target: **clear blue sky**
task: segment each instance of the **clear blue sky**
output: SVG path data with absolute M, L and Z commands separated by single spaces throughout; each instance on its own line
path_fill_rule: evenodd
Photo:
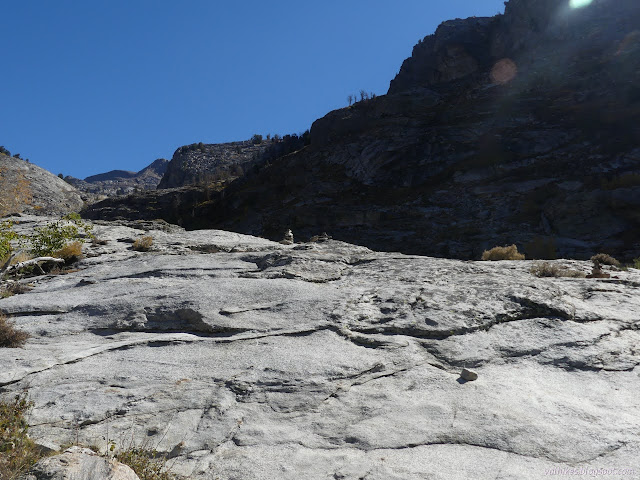
M 81 178 L 113 169 L 139 170 L 157 158 L 170 158 L 177 147 L 194 142 L 215 143 L 247 139 L 253 134 L 304 132 L 315 119 L 347 104 L 347 95 L 363 89 L 382 95 L 417 41 L 433 31 L 444 20 L 474 16 L 489 16 L 504 12 L 503 0 L 351 0 L 297 1 L 144 0 L 25 0 L 1 2 L 2 38 L 0 45 L 0 144 L 48 170 Z

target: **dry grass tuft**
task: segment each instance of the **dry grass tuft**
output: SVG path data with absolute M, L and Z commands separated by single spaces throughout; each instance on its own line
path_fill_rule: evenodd
M 18 396 L 11 400 L 0 400 L 0 479 L 5 480 L 15 480 L 42 457 L 40 451 L 28 436 L 28 424 L 25 417 L 34 404 L 27 399 L 26 393 Z
M 525 255 L 518 252 L 516 245 L 509 245 L 511 246 L 499 247 L 495 247 L 489 250 L 484 251 L 482 255 L 482 260 L 485 261 L 513 260 L 525 260 Z
M 149 251 L 153 243 L 153 238 L 150 236 L 144 236 L 135 240 L 132 247 L 134 251 L 138 251 L 145 252 Z
M 78 241 L 67 244 L 58 250 L 53 253 L 52 257 L 60 258 L 65 260 L 65 264 L 69 265 L 78 261 L 82 258 L 82 243 Z
M 548 263 L 549 262 L 544 262 L 536 264 L 530 269 L 530 273 L 538 277 L 556 277 L 579 278 L 585 278 L 585 273 L 579 271 L 561 267 L 557 265 Z
M 0 286 L 0 298 L 6 298 L 10 297 L 14 295 L 26 293 L 32 289 L 28 286 L 18 282 L 5 283 L 1 288 Z
M 613 257 L 607 254 L 603 253 L 598 254 L 591 257 L 591 261 L 599 263 L 601 265 L 607 265 L 614 266 L 619 268 L 621 265 L 619 261 Z
M 11 348 L 21 348 L 29 337 L 28 333 L 16 329 L 13 323 L 9 321 L 5 315 L 0 313 L 0 347 Z

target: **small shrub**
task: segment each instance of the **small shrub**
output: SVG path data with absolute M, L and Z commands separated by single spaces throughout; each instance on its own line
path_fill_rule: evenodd
M 21 348 L 29 337 L 28 333 L 16 329 L 13 323 L 9 321 L 5 315 L 0 313 L 0 347 L 9 348 Z
M 69 214 L 58 221 L 50 223 L 44 226 L 34 228 L 35 232 L 27 238 L 31 245 L 31 253 L 35 256 L 51 256 L 56 252 L 62 250 L 68 242 L 74 242 L 83 240 L 85 236 L 92 237 L 92 225 L 83 222 L 78 214 Z
M 170 472 L 167 467 L 165 457 L 159 457 L 157 451 L 153 450 L 148 450 L 142 447 L 132 447 L 126 450 L 116 453 L 115 458 L 122 463 L 128 465 L 138 475 L 141 480 L 176 480 L 179 478 Z
M 4 221 L 0 223 L 0 266 L 7 261 L 12 252 L 12 246 L 11 242 L 19 237 L 12 229 L 13 223 L 9 221 Z
M 499 247 L 495 247 L 489 250 L 484 251 L 482 255 L 482 260 L 485 261 L 513 260 L 525 260 L 525 255 L 518 252 L 516 245 L 510 245 L 512 246 Z
M 21 283 L 15 282 L 11 282 L 13 283 L 8 283 L 4 285 L 0 289 L 0 299 L 5 298 L 11 297 L 11 296 L 28 292 L 31 288 Z
M 135 240 L 132 247 L 134 251 L 138 251 L 145 252 L 149 251 L 153 243 L 153 238 L 150 236 L 144 236 Z
M 13 400 L 0 400 L 0 478 L 8 480 L 15 480 L 42 457 L 41 453 L 34 443 L 28 436 L 28 423 L 26 417 L 33 406 L 33 402 L 29 401 L 26 394 L 17 395 Z
M 78 261 L 82 258 L 82 243 L 78 241 L 72 242 L 74 243 L 67 244 L 57 251 L 53 252 L 53 256 L 65 260 L 65 264 L 69 265 Z
M 603 253 L 598 254 L 591 257 L 591 261 L 595 264 L 596 262 L 602 265 L 608 265 L 618 267 L 621 265 L 619 261 L 613 257 L 607 254 Z
M 530 269 L 530 273 L 538 277 L 557 277 L 580 278 L 584 278 L 585 274 L 579 271 L 561 267 L 557 265 L 548 263 L 549 262 L 544 262 L 536 264 Z

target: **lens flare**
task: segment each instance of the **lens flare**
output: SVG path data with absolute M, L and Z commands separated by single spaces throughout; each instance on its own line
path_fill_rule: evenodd
M 517 75 L 518 69 L 515 63 L 511 59 L 505 58 L 496 63 L 493 67 L 490 74 L 491 78 L 494 83 L 505 84 L 509 82 L 514 79 Z
M 570 7 L 575 9 L 585 7 L 591 4 L 593 0 L 570 0 Z

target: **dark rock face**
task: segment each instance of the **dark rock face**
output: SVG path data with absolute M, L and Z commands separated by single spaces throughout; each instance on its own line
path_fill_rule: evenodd
M 428 86 L 453 81 L 477 72 L 488 67 L 492 59 L 490 46 L 492 35 L 500 21 L 500 17 L 486 18 L 474 18 L 463 20 L 453 20 L 445 22 L 439 26 L 435 34 L 428 36 L 414 47 L 412 57 L 405 60 L 398 75 L 391 83 L 389 93 L 396 93 L 420 86 Z
M 137 220 L 150 220 L 161 219 L 177 225 L 186 225 L 192 228 L 201 228 L 207 225 L 205 218 L 200 221 L 195 212 L 203 208 L 216 192 L 204 187 L 190 186 L 179 188 L 151 190 L 125 196 L 106 198 L 87 207 L 82 213 L 83 217 L 98 220 L 112 220 L 116 219 Z
M 601 251 L 625 258 L 640 256 L 640 107 L 640 3 L 631 0 L 594 1 L 588 6 L 574 10 L 566 0 L 510 0 L 503 16 L 449 21 L 414 48 L 413 56 L 405 61 L 388 94 L 328 114 L 311 126 L 311 145 L 298 152 L 280 158 L 232 183 L 210 202 L 195 209 L 196 223 L 279 239 L 288 227 L 298 240 L 325 231 L 336 238 L 376 249 L 462 258 L 477 258 L 484 249 L 513 242 L 531 258 L 564 257 L 584 258 Z
M 0 154 L 0 216 L 15 213 L 32 213 L 42 215 L 59 215 L 79 211 L 84 205 L 79 191 L 51 173 L 33 164 L 21 159 Z
M 104 173 L 90 176 L 82 180 L 69 176 L 65 177 L 65 181 L 74 186 L 86 194 L 93 200 L 97 200 L 99 196 L 111 196 L 128 194 L 137 191 L 155 189 L 166 171 L 169 161 L 165 159 L 157 159 L 145 168 L 138 172 L 119 170 L 114 170 Z

